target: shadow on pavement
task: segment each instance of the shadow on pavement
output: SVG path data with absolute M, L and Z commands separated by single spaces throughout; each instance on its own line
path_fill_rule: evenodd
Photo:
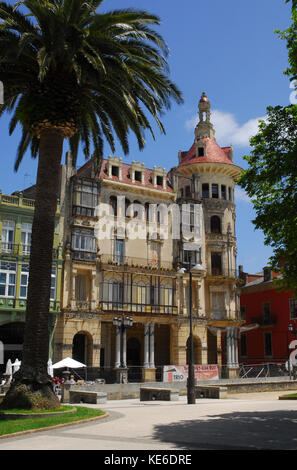
M 153 437 L 161 442 L 173 443 L 182 448 L 194 449 L 235 450 L 265 450 L 288 450 L 297 449 L 297 410 L 290 411 L 252 412 L 237 412 L 215 415 L 211 415 L 202 419 L 183 421 L 178 422 L 167 425 L 159 425 L 155 426 Z

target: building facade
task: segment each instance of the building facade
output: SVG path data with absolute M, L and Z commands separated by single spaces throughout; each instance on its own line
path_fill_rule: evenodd
M 290 349 L 291 342 L 296 340 L 297 336 L 296 326 L 297 314 L 297 301 L 294 297 L 292 292 L 283 290 L 279 292 L 274 282 L 275 275 L 269 268 L 265 267 L 262 273 L 252 275 L 245 273 L 241 273 L 245 283 L 241 288 L 240 300 L 241 316 L 246 327 L 254 325 L 256 327 L 248 331 L 244 332 L 240 335 L 239 350 L 240 362 L 251 365 L 255 365 L 267 363 L 276 363 L 285 364 L 296 347 Z
M 59 242 L 64 248 L 64 264 L 61 311 L 58 315 L 55 333 L 54 362 L 71 355 L 107 377 L 128 368 L 129 380 L 155 380 L 160 367 L 167 365 L 187 365 L 187 342 L 189 335 L 189 299 L 192 294 L 193 315 L 194 359 L 196 364 L 222 364 L 222 335 L 229 332 L 228 370 L 237 369 L 237 360 L 230 332 L 240 326 L 238 294 L 238 279 L 236 273 L 236 245 L 234 188 L 241 171 L 234 163 L 232 147 L 221 148 L 216 142 L 214 130 L 210 120 L 210 102 L 204 93 L 199 103 L 199 122 L 196 127 L 194 143 L 188 152 L 179 152 L 177 165 L 167 172 L 163 167 L 146 168 L 144 164 L 134 161 L 128 164 L 114 155 L 104 159 L 97 173 L 94 158 L 77 170 L 72 167 L 71 155 L 67 154 L 62 170 L 61 208 Z M 192 276 L 191 290 L 189 284 L 189 270 L 199 263 L 203 269 Z
M 0 365 L 1 373 L 8 359 L 14 361 L 17 357 L 20 361 L 22 357 L 22 346 L 24 338 L 24 329 L 30 255 L 32 225 L 34 212 L 34 188 L 10 195 L 0 194 L 0 232 L 1 236 L 0 251 L 0 340 L 4 346 L 4 359 Z M 49 330 L 50 334 L 50 356 L 52 352 L 52 343 L 56 316 L 60 309 L 60 291 L 63 265 L 62 252 L 58 245 L 59 221 L 59 205 L 57 211 L 53 256 Z

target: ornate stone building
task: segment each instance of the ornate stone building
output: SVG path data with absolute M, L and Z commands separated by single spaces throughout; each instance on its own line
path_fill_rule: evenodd
M 147 168 L 139 162 L 125 163 L 115 156 L 104 159 L 97 174 L 94 158 L 76 171 L 71 165 L 71 155 L 67 153 L 66 164 L 62 167 L 60 241 L 65 249 L 61 312 L 55 330 L 55 361 L 70 355 L 91 367 L 100 368 L 100 375 L 129 368 L 129 380 L 154 380 L 159 366 L 187 364 L 187 339 L 189 335 L 189 269 L 199 262 L 205 270 L 198 275 L 193 275 L 192 293 L 194 330 L 195 364 L 221 364 L 221 331 L 240 325 L 237 297 L 235 217 L 234 188 L 241 169 L 233 163 L 232 147 L 221 148 L 216 142 L 214 129 L 210 121 L 210 104 L 204 93 L 199 103 L 199 122 L 195 130 L 195 141 L 188 152 L 179 152 L 178 165 L 168 172 L 160 167 Z M 236 356 L 229 354 L 229 369 L 236 365 Z

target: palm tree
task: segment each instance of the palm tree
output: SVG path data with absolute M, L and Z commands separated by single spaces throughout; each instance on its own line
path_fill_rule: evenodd
M 16 171 L 28 147 L 33 157 L 38 158 L 35 210 L 32 232 L 32 244 L 22 365 L 9 392 L 1 406 L 8 408 L 12 406 L 49 408 L 57 405 L 47 372 L 48 348 L 48 318 L 54 225 L 59 185 L 59 175 L 64 139 L 68 139 L 75 160 L 79 144 L 83 144 L 85 156 L 89 158 L 92 145 L 99 168 L 103 149 L 103 142 L 107 141 L 114 152 L 116 136 L 125 154 L 129 152 L 128 135 L 130 131 L 136 136 L 140 150 L 145 146 L 144 133 L 147 129 L 154 136 L 147 114 L 164 134 L 165 130 L 159 118 L 165 109 L 170 109 L 171 101 L 182 102 L 181 92 L 168 77 L 167 48 L 163 39 L 153 28 L 161 23 L 158 17 L 145 11 L 127 9 L 98 13 L 103 0 L 23 0 L 12 6 L 5 2 L 0 2 L 0 80 L 4 83 L 5 101 L 0 111 L 11 113 L 9 132 L 13 133 L 17 125 L 21 125 L 22 135 L 18 148 L 15 166 Z

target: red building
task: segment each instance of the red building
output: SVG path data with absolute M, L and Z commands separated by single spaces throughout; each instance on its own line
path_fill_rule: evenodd
M 253 364 L 272 363 L 284 363 L 288 360 L 289 356 L 292 351 L 289 347 L 290 343 L 296 338 L 296 332 L 289 331 L 289 324 L 296 330 L 297 322 L 297 299 L 294 299 L 292 292 L 288 291 L 278 291 L 273 280 L 276 275 L 268 268 L 264 268 L 262 273 L 251 275 L 243 272 L 240 266 L 240 276 L 243 280 L 243 284 L 241 288 L 240 303 L 241 318 L 245 321 L 244 326 L 255 324 L 259 325 L 254 329 L 241 332 L 239 344 L 239 363 Z

